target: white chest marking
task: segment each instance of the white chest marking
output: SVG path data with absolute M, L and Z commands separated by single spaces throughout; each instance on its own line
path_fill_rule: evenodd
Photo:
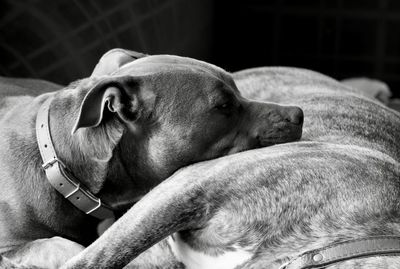
M 174 233 L 174 241 L 171 236 L 168 237 L 168 241 L 174 254 L 177 259 L 185 265 L 187 269 L 233 269 L 237 266 L 242 264 L 248 260 L 253 256 L 253 253 L 244 249 L 237 248 L 236 250 L 232 251 L 226 252 L 217 256 L 212 256 L 192 249 L 189 245 L 182 241 L 178 233 Z

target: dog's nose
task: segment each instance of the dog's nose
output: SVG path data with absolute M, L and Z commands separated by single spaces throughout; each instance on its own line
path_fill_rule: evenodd
M 304 118 L 304 114 L 302 109 L 298 107 L 292 106 L 294 107 L 288 107 L 286 111 L 285 120 L 293 124 L 299 125 L 303 124 Z

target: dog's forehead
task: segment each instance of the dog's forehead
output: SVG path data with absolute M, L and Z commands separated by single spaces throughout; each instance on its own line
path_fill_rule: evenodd
M 220 73 L 227 73 L 223 69 L 214 65 L 198 60 L 191 58 L 172 55 L 154 55 L 152 56 L 144 57 L 130 63 L 130 64 L 134 65 L 138 65 L 155 64 L 161 66 L 169 66 L 172 68 L 175 66 L 188 66 L 205 69 L 211 72 Z
M 123 66 L 114 74 L 121 75 L 146 75 L 168 73 L 172 72 L 176 74 L 189 72 L 201 74 L 206 76 L 210 76 L 229 84 L 233 83 L 231 76 L 223 69 L 214 65 L 201 61 L 190 58 L 171 55 L 155 55 L 138 59 Z

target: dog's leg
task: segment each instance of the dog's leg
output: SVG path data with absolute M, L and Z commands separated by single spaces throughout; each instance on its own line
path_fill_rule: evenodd
M 160 268 L 167 269 L 183 269 L 186 267 L 176 259 L 173 254 L 168 244 L 167 240 L 163 240 L 150 248 L 141 254 L 132 261 L 126 266 L 123 268 L 128 269 L 156 269 Z
M 10 265 L 13 268 L 50 268 L 48 269 L 58 268 L 69 259 L 76 255 L 85 248 L 81 245 L 67 239 L 60 237 L 54 237 L 46 239 L 39 239 L 28 243 L 19 248 L 4 254 L 4 256 L 0 261 L 0 268 L 9 268 Z
M 216 185 L 215 173 L 211 174 L 207 171 L 223 169 L 225 165 L 221 163 L 206 162 L 197 164 L 198 171 L 188 168 L 169 178 L 155 188 L 137 203 L 105 232 L 100 238 L 65 264 L 62 268 L 122 268 L 144 251 L 167 236 L 181 230 L 190 229 L 196 229 L 202 227 L 213 214 L 218 205 L 213 205 L 211 201 L 217 200 L 221 195 L 219 184 L 227 186 L 236 180 L 226 178 L 219 179 Z

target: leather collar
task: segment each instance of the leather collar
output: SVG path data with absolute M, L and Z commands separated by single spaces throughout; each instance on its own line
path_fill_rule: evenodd
M 52 142 L 49 124 L 49 111 L 52 98 L 50 97 L 40 106 L 36 119 L 36 133 L 38 145 L 43 162 L 42 166 L 50 183 L 53 187 L 76 207 L 87 214 L 100 219 L 113 218 L 114 214 L 111 208 L 101 202 L 101 200 L 94 195 L 77 180 L 57 156 Z
M 293 259 L 279 268 L 282 269 L 300 269 L 323 268 L 329 265 L 340 262 L 356 258 L 360 258 L 384 255 L 400 255 L 400 236 L 374 236 L 359 239 L 349 240 L 333 244 L 326 247 L 306 252 Z

